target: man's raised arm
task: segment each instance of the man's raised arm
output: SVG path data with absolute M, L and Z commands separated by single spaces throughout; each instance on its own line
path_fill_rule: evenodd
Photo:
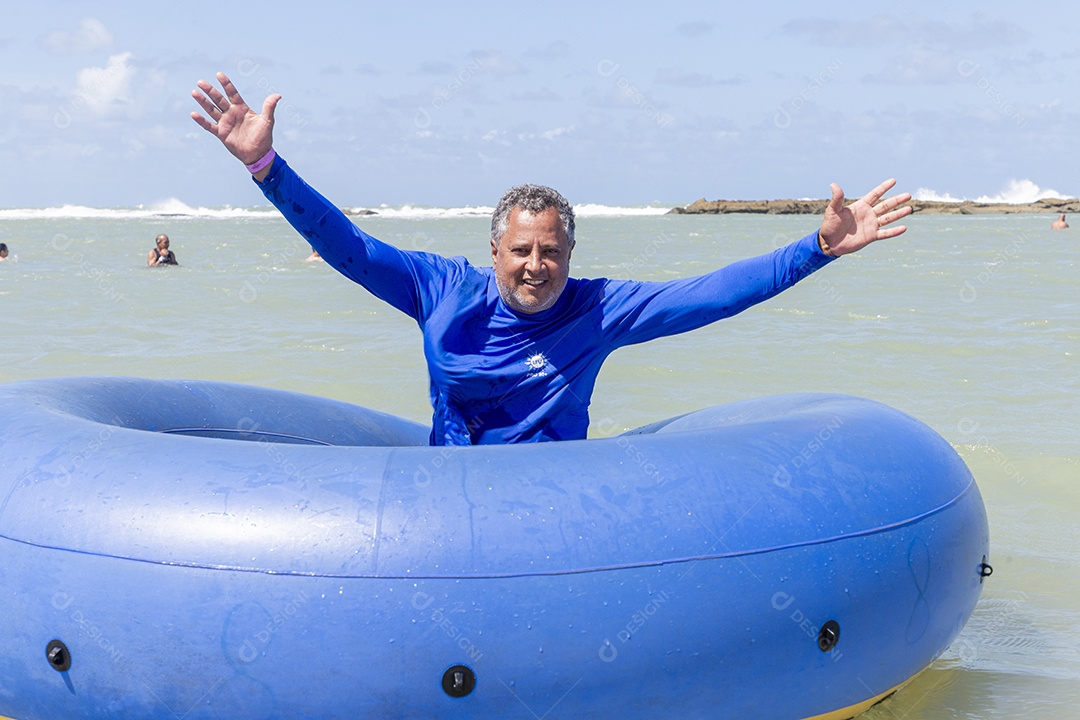
M 203 80 L 198 81 L 196 89 L 191 94 L 206 113 L 208 117 L 192 111 L 191 117 L 201 127 L 219 139 L 228 151 L 247 166 L 257 181 L 261 182 L 269 172 L 271 163 L 265 160 L 270 155 L 273 143 L 272 137 L 275 107 L 282 97 L 279 93 L 268 96 L 264 102 L 261 114 L 255 113 L 245 102 L 229 78 L 223 72 L 217 72 L 216 77 L 224 92 L 220 92 L 210 83 Z
M 909 192 L 881 201 L 882 196 L 896 184 L 895 179 L 889 179 L 879 185 L 851 205 L 844 207 L 844 193 L 837 183 L 831 184 L 832 198 L 825 211 L 819 235 L 819 241 L 822 251 L 831 256 L 836 257 L 855 252 L 875 241 L 898 236 L 906 231 L 906 226 L 886 227 L 910 214 L 914 210 L 909 206 L 899 207 L 912 199 Z

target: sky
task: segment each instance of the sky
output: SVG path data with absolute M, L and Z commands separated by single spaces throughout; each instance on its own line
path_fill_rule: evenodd
M 836 181 L 854 198 L 889 176 L 902 188 L 925 198 L 1031 200 L 1041 195 L 1080 196 L 1078 89 L 1080 85 L 1080 3 L 981 3 L 629 2 L 302 3 L 138 2 L 3 2 L 0 37 L 0 208 L 153 206 L 178 202 L 194 207 L 264 205 L 241 164 L 190 119 L 194 83 L 224 70 L 254 108 L 272 91 L 284 96 L 276 116 L 275 147 L 306 180 L 339 206 L 492 206 L 506 188 L 524 182 L 552 185 L 575 203 L 685 205 L 697 199 L 822 198 Z

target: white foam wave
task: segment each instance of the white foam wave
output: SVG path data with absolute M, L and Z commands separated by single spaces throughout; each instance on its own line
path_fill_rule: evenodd
M 575 216 L 580 217 L 605 217 L 628 216 L 646 216 L 663 215 L 670 211 L 671 207 L 643 206 L 611 206 L 596 204 L 583 204 L 574 206 Z
M 1016 180 L 1012 178 L 1004 189 L 995 195 L 984 195 L 974 198 L 972 202 L 983 203 L 1008 204 L 1023 204 L 1032 203 L 1045 198 L 1053 198 L 1068 199 L 1068 196 L 1052 189 L 1040 187 L 1029 179 Z M 939 193 L 932 189 L 919 187 L 913 194 L 914 199 L 918 200 L 936 202 L 962 202 L 970 198 L 957 198 L 948 193 Z
M 495 208 L 482 206 L 472 206 L 453 208 L 444 208 L 408 205 L 394 207 L 385 205 L 369 209 L 379 217 L 402 219 L 435 219 L 459 217 L 478 217 L 485 216 L 489 218 Z M 370 210 L 365 208 L 352 208 L 350 212 L 360 214 Z
M 981 196 L 976 198 L 976 202 L 985 203 L 996 203 L 1021 204 L 1035 202 L 1044 198 L 1067 198 L 1061 193 L 1050 188 L 1043 189 L 1028 179 L 1021 180 L 1010 180 L 1005 189 L 994 196 Z
M 229 207 L 211 208 L 190 206 L 175 198 L 171 198 L 149 206 L 141 205 L 129 208 L 101 208 L 78 205 L 65 205 L 57 207 L 0 209 L 0 220 L 55 219 L 132 219 L 162 217 L 191 218 L 234 218 L 271 216 L 277 212 L 272 208 L 241 208 Z
M 127 208 L 102 208 L 79 205 L 65 205 L 57 207 L 0 209 L 0 220 L 77 219 L 132 219 L 161 217 L 184 218 L 218 218 L 222 219 L 274 217 L 277 211 L 271 207 L 240 208 L 234 207 L 192 207 L 174 197 L 152 205 Z M 368 212 L 375 212 L 374 217 L 400 219 L 437 219 L 467 217 L 490 217 L 495 208 L 489 206 L 431 207 L 405 204 L 400 206 L 379 206 L 375 208 L 348 208 L 347 212 L 362 216 Z M 670 208 L 654 206 L 612 206 L 588 203 L 575 206 L 575 214 L 579 217 L 650 216 L 666 214 Z
M 369 211 L 374 212 L 376 217 L 403 219 L 435 219 L 459 217 L 490 217 L 495 208 L 486 206 L 471 206 L 452 208 L 444 208 L 408 205 L 394 207 L 384 205 L 374 208 L 350 208 L 349 212 L 359 215 Z M 574 206 L 575 216 L 580 217 L 652 216 L 666 214 L 671 207 L 643 206 L 612 206 L 586 203 Z
M 920 187 L 912 193 L 914 200 L 930 202 L 962 202 L 963 198 L 957 198 L 948 193 L 938 193 L 932 189 Z

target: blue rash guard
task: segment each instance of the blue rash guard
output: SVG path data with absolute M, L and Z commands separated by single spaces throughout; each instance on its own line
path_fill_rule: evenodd
M 795 243 L 761 256 L 741 261 L 702 276 L 663 282 L 569 278 L 564 291 L 552 307 L 534 314 L 517 313 L 501 300 L 492 268 L 475 268 L 463 257 L 448 258 L 429 253 L 399 250 L 362 232 L 341 211 L 317 193 L 278 156 L 260 187 L 268 199 L 327 262 L 382 300 L 414 318 L 422 331 L 434 412 L 430 443 L 436 445 L 517 443 L 586 438 L 589 421 L 588 409 L 597 376 L 606 357 L 617 348 L 692 330 L 737 313 L 786 289 L 833 259 L 820 251 L 816 231 Z

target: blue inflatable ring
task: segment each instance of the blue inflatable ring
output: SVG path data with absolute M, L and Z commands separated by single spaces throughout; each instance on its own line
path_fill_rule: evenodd
M 906 683 L 945 650 L 970 616 L 987 572 L 988 528 L 982 500 L 969 470 L 945 440 L 913 418 L 875 402 L 845 396 L 809 394 L 765 398 L 702 410 L 607 439 L 510 446 L 428 447 L 426 427 L 364 408 L 310 396 L 224 383 L 123 378 L 67 378 L 0 385 L 0 573 L 5 591 L 0 602 L 0 714 L 19 720 L 68 717 L 303 718 L 769 718 L 852 717 Z

